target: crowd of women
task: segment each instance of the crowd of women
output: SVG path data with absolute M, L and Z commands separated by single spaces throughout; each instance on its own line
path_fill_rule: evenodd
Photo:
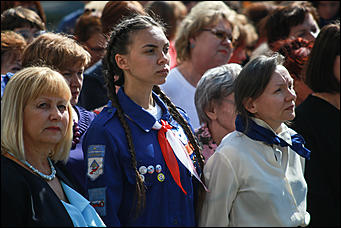
M 57 31 L 47 31 L 45 13 L 39 1 L 1 1 L 1 225 L 6 226 L 289 226 L 340 226 L 340 26 L 338 1 L 282 1 L 277 2 L 225 1 L 125 1 L 85 2 L 84 8 L 67 15 L 60 23 Z

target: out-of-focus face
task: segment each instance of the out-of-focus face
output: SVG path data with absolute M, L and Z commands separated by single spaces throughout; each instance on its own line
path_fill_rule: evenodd
M 95 63 L 102 59 L 105 54 L 106 49 L 106 40 L 104 36 L 100 33 L 95 33 L 84 43 L 87 47 L 87 49 L 91 56 L 91 61 L 88 67 L 92 66 Z
M 82 90 L 83 78 L 84 66 L 81 64 L 79 63 L 74 65 L 70 64 L 70 66 L 60 72 L 64 77 L 68 83 L 69 86 L 72 94 L 72 97 L 70 102 L 72 106 L 76 105 L 78 103 L 78 99 L 80 94 L 81 88 Z
M 32 42 L 34 38 L 40 35 L 41 34 L 41 30 L 37 29 L 39 28 L 35 28 L 28 26 L 24 26 L 26 27 L 16 28 L 13 31 L 23 36 L 27 43 L 28 44 Z
M 320 31 L 319 27 L 316 21 L 310 13 L 307 13 L 305 19 L 303 23 L 293 27 L 291 27 L 289 35 L 290 38 L 295 38 L 300 37 L 305 39 L 309 41 L 314 41 Z
M 220 104 L 216 104 L 216 120 L 219 125 L 224 129 L 224 135 L 225 135 L 235 130 L 235 122 L 236 116 L 234 98 L 234 93 L 233 93 L 221 99 Z
M 248 111 L 254 114 L 256 118 L 262 119 L 264 121 L 276 131 L 282 123 L 294 119 L 295 115 L 295 104 L 296 96 L 295 92 L 293 88 L 293 80 L 286 68 L 280 65 L 276 67 L 274 74 L 273 73 L 269 82 L 261 96 L 254 100 L 250 101 L 245 107 Z
M 125 87 L 129 85 L 129 88 L 134 87 L 153 88 L 151 86 L 163 84 L 169 72 L 170 66 L 169 67 L 170 57 L 168 52 L 169 46 L 169 42 L 161 28 L 153 26 L 149 28 L 138 31 L 132 34 L 131 40 L 132 40 L 131 44 L 128 49 L 129 50 L 127 55 L 121 55 L 117 54 L 115 58 L 125 73 Z
M 334 69 L 333 67 L 334 74 L 340 84 L 340 55 L 339 55 L 337 56 L 336 57 L 334 63 Z
M 200 34 L 195 37 L 190 39 L 191 44 L 195 46 L 191 51 L 191 61 L 193 65 L 201 68 L 205 71 L 211 68 L 228 63 L 233 51 L 232 41 L 232 27 L 228 21 L 224 19 L 220 19 L 216 25 L 208 26 L 202 30 Z
M 9 51 L 4 54 L 1 58 L 1 74 L 5 74 L 9 72 L 14 73 L 18 71 L 22 68 L 21 63 L 21 51 L 17 50 L 14 50 L 10 52 Z
M 337 15 L 340 8 L 340 2 L 338 1 L 319 1 L 317 9 L 317 11 L 320 17 L 327 20 L 332 18 Z
M 245 45 L 241 45 L 235 48 L 231 57 L 229 61 L 229 63 L 233 63 L 242 64 L 247 58 L 246 50 L 246 46 Z
M 49 96 L 41 96 L 36 99 L 31 101 L 25 106 L 23 116 L 23 132 L 25 145 L 35 146 L 52 145 L 59 143 L 62 139 L 65 136 L 69 120 L 69 116 L 67 108 L 68 101 L 61 97 Z

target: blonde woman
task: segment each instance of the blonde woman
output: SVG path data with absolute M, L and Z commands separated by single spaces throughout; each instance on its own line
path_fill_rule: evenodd
M 18 72 L 14 75 L 6 86 L 1 105 L 1 205 L 1 226 L 104 226 L 103 222 L 87 200 L 74 190 L 74 184 L 68 177 L 67 173 L 63 171 L 63 164 L 68 160 L 72 137 L 72 108 L 70 103 L 71 93 L 68 85 L 62 75 L 46 67 L 29 67 Z M 57 165 L 58 160 L 62 162 Z

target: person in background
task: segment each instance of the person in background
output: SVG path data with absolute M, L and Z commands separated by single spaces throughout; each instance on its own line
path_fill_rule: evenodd
M 77 186 L 68 178 L 68 174 L 57 162 L 65 163 L 68 158 L 72 137 L 72 108 L 70 102 L 72 95 L 68 85 L 62 75 L 46 67 L 28 67 L 16 73 L 9 82 L 5 90 L 1 103 L 1 225 L 6 227 L 11 226 L 35 226 L 39 227 L 54 226 L 105 226 L 100 217 L 86 199 L 77 192 Z
M 3 75 L 9 72 L 15 73 L 21 69 L 21 59 L 23 51 L 27 44 L 25 40 L 21 35 L 9 30 L 7 31 L 1 31 L 1 75 Z
M 83 148 L 87 155 L 88 172 L 87 170 L 89 199 L 107 226 L 196 226 L 195 209 L 202 199 L 196 198 L 203 189 L 200 184 L 201 180 L 200 176 L 204 163 L 199 151 L 199 147 L 185 113 L 175 107 L 158 86 L 165 81 L 169 71 L 169 42 L 166 37 L 164 27 L 149 16 L 137 15 L 124 20 L 113 28 L 106 55 L 103 61 L 104 65 L 107 89 L 110 102 L 95 119 L 90 126 L 83 142 Z M 121 88 L 116 92 L 115 85 Z
M 267 42 L 259 46 L 254 50 L 252 54 L 251 59 L 259 55 L 263 54 L 272 53 L 277 45 L 276 46 L 276 42 L 283 40 L 290 39 L 294 39 L 300 37 L 308 41 L 314 41 L 320 31 L 319 27 L 317 23 L 318 19 L 318 15 L 316 10 L 310 2 L 304 1 L 285 1 L 282 5 L 278 5 L 270 14 L 263 19 L 264 27 L 266 34 L 266 38 Z
M 74 30 L 77 19 L 84 13 L 84 5 L 90 1 L 79 1 L 84 4 L 82 8 L 77 9 L 68 14 L 61 19 L 57 26 L 56 33 L 60 33 L 73 35 L 74 34 Z
M 67 81 L 72 95 L 71 102 L 73 115 L 73 136 L 70 154 L 66 166 L 79 184 L 82 190 L 80 193 L 86 196 L 85 188 L 86 176 L 86 165 L 82 148 L 82 142 L 85 134 L 92 120 L 95 118 L 96 114 L 76 105 L 78 101 L 79 95 L 82 88 L 83 76 L 83 72 L 85 68 L 90 61 L 91 56 L 84 48 L 73 39 L 70 38 L 65 35 L 48 32 L 49 33 L 42 34 L 26 47 L 23 54 L 22 63 L 23 67 L 34 66 L 38 64 L 42 64 L 50 67 L 62 74 Z
M 46 23 L 46 17 L 44 9 L 41 4 L 40 1 L 1 1 L 1 13 L 6 10 L 12 8 L 14 8 L 18 6 L 22 6 L 23 7 L 31 10 L 38 14 L 45 25 Z
M 85 108 L 87 110 L 93 110 L 97 113 L 99 113 L 107 103 L 109 99 L 107 95 L 107 91 L 104 80 L 103 71 L 102 58 L 92 66 L 87 69 L 84 73 L 84 81 L 78 105 Z M 117 23 L 125 17 L 130 16 L 134 14 L 140 14 L 144 16 L 145 12 L 141 4 L 137 1 L 109 1 L 104 7 L 102 12 L 101 21 L 102 27 L 102 31 L 106 39 L 106 45 L 110 38 L 110 33 L 115 27 Z
M 234 11 L 227 7 L 225 3 L 221 1 L 205 1 L 197 3 L 192 9 L 190 13 L 185 17 L 180 25 L 175 41 L 175 46 L 177 54 L 177 59 L 178 65 L 170 71 L 169 76 L 164 84 L 160 86 L 161 88 L 174 104 L 186 111 L 190 119 L 194 129 L 200 127 L 199 121 L 194 102 L 195 89 L 201 77 L 208 69 L 225 64 L 229 61 L 233 51 L 232 41 L 238 37 L 237 32 L 231 18 Z
M 13 76 L 13 74 L 21 69 L 21 58 L 23 51 L 27 44 L 24 38 L 20 35 L 12 31 L 1 31 L 1 98 L 3 95 L 3 90 L 5 89 L 6 85 L 11 77 Z
M 320 28 L 324 27 L 324 26 L 333 22 L 337 20 L 340 20 L 340 2 L 338 1 L 311 1 L 312 4 L 316 9 L 319 16 L 319 18 L 318 23 Z
M 169 53 L 171 58 L 170 63 L 170 69 L 174 68 L 177 64 L 176 59 L 176 50 L 174 46 L 174 39 L 180 23 L 187 14 L 187 9 L 185 5 L 180 1 L 150 1 L 145 5 L 145 10 L 150 16 L 155 17 L 159 17 L 166 25 L 166 36 L 170 43 L 170 48 Z
M 220 66 L 207 70 L 198 83 L 195 93 L 195 102 L 196 108 L 201 125 L 202 126 L 194 131 L 202 148 L 201 152 L 204 157 L 206 163 L 209 158 L 212 155 L 224 136 L 235 130 L 235 111 L 234 100 L 233 85 L 234 81 L 240 72 L 242 68 L 239 64 L 232 63 Z
M 340 22 L 338 21 L 324 26 L 316 39 L 308 60 L 305 83 L 312 89 L 313 93 L 296 108 L 296 117 L 293 122 L 292 128 L 305 137 L 306 141 L 306 146 L 312 151 L 310 160 L 306 162 L 305 177 L 309 188 L 308 195 L 308 210 L 311 215 L 311 226 L 340 226 L 340 121 Z
M 90 13 L 85 13 L 78 18 L 75 26 L 74 35 L 76 40 L 90 53 L 91 57 L 91 62 L 87 65 L 87 69 L 92 66 L 100 60 L 102 59 L 105 53 L 106 39 L 102 32 L 102 27 L 100 17 L 97 16 Z
M 17 7 L 8 9 L 4 11 L 1 15 L 1 31 L 10 30 L 20 34 L 24 37 L 28 45 L 36 37 L 38 36 L 46 30 L 45 24 L 39 16 L 38 14 L 31 10 L 20 6 Z
M 245 15 L 241 14 L 236 14 L 234 18 L 234 22 L 239 31 L 239 35 L 237 39 L 234 41 L 233 45 L 234 47 L 232 55 L 229 61 L 229 63 L 235 63 L 239 64 L 243 66 L 249 61 L 249 57 L 256 44 L 258 39 L 258 35 L 255 28 L 249 21 Z
M 285 122 L 293 120 L 295 116 L 295 102 L 296 96 L 293 87 L 293 80 L 289 73 L 283 65 L 284 57 L 276 53 L 270 57 L 262 55 L 253 59 L 245 65 L 235 81 L 234 85 L 235 103 L 237 114 L 235 124 L 236 130 L 224 137 L 216 152 L 212 155 L 205 165 L 204 172 L 209 191 L 206 195 L 200 219 L 199 226 L 240 226 L 245 227 L 252 226 L 265 227 L 269 226 L 280 227 L 292 227 L 305 226 L 309 224 L 310 216 L 306 209 L 307 184 L 304 178 L 304 172 L 305 158 L 309 159 L 310 151 L 303 146 L 304 140 L 302 136 L 286 126 Z

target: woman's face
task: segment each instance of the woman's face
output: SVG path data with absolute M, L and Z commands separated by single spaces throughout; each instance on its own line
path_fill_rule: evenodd
M 84 66 L 80 64 L 76 64 L 74 65 L 70 64 L 70 66 L 60 72 L 64 77 L 68 83 L 69 86 L 72 94 L 72 97 L 70 102 L 72 106 L 76 105 L 77 104 L 81 89 L 82 89 L 83 79 Z
M 14 73 L 15 73 L 21 69 L 22 68 L 21 63 L 21 51 L 17 50 L 12 50 L 14 51 L 9 51 L 3 54 L 2 58 L 1 59 L 1 74 L 5 74 L 9 72 Z
M 25 144 L 33 146 L 53 145 L 59 143 L 62 139 L 65 136 L 69 120 L 69 116 L 67 108 L 68 101 L 63 98 L 59 97 L 51 96 L 41 96 L 36 99 L 31 101 L 25 106 L 23 116 L 23 132 Z
M 294 119 L 295 115 L 295 106 L 296 96 L 295 92 L 293 88 L 293 80 L 287 70 L 284 66 L 278 65 L 273 73 L 269 82 L 261 96 L 254 100 L 249 100 L 245 107 L 249 112 L 253 113 L 255 117 L 261 119 L 271 126 L 273 130 L 277 130 L 280 125 L 285 122 Z
M 305 39 L 309 41 L 314 41 L 318 35 L 318 34 L 320 31 L 319 27 L 316 21 L 310 13 L 307 13 L 303 22 L 303 23 L 296 26 L 291 27 L 289 34 L 289 37 L 295 38 L 300 37 Z
M 202 29 L 201 33 L 195 37 L 190 39 L 191 45 L 195 47 L 191 49 L 191 60 L 194 65 L 199 67 L 206 71 L 208 69 L 221 65 L 228 63 L 231 56 L 233 50 L 232 41 L 232 27 L 229 22 L 224 19 L 220 19 L 216 25 L 208 26 Z
M 125 77 L 125 87 L 129 86 L 129 88 L 135 87 L 136 88 L 149 88 L 155 85 L 163 84 L 169 72 L 170 66 L 169 68 L 170 57 L 168 52 L 169 46 L 169 42 L 161 28 L 153 26 L 133 33 L 131 38 L 132 42 L 128 48 L 128 54 L 124 55 L 116 54 L 115 59 L 120 68 L 124 71 Z
M 220 101 L 214 104 L 215 114 L 215 118 L 213 121 L 215 120 L 218 124 L 220 128 L 224 130 L 224 135 L 229 133 L 235 130 L 235 121 L 236 117 L 235 108 L 234 97 L 234 93 L 222 98 Z
M 318 13 L 321 18 L 326 19 L 326 20 L 331 19 L 337 15 L 340 8 L 340 2 L 338 1 L 319 1 L 317 8 Z

